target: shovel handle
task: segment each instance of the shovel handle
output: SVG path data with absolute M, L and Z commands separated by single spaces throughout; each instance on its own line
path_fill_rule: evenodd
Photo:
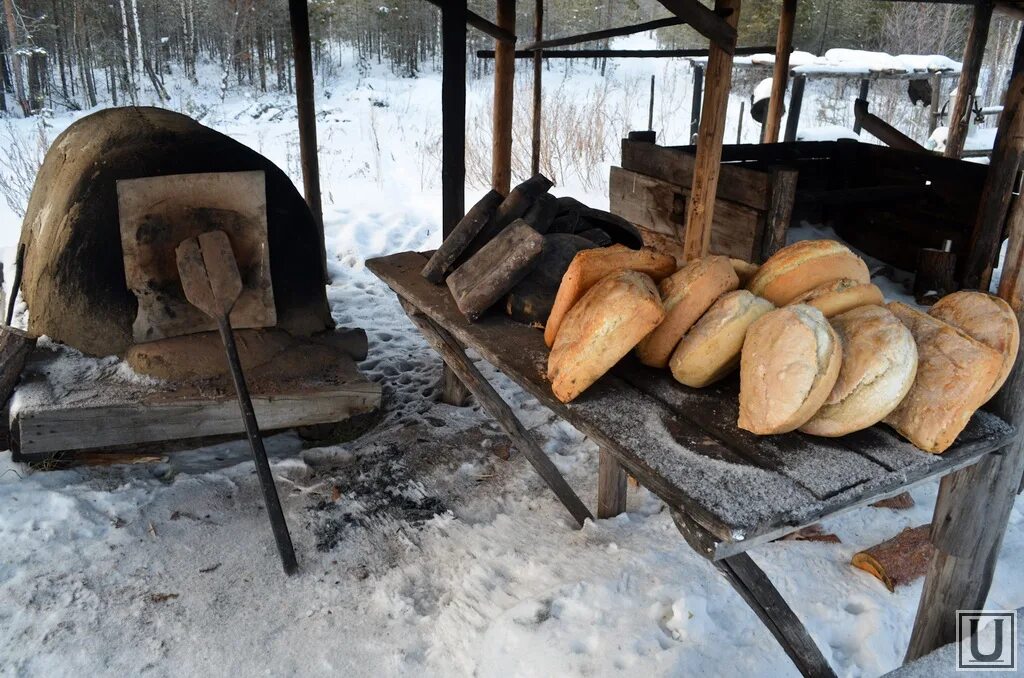
M 275 485 L 247 386 L 242 371 L 234 337 L 227 315 L 217 318 L 220 333 L 227 353 L 228 361 L 256 468 L 260 481 L 272 529 L 285 573 L 292 576 L 297 570 L 297 563 L 292 544 Z

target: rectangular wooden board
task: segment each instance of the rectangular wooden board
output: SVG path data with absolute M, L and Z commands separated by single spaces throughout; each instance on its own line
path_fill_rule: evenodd
M 180 283 L 174 250 L 182 240 L 213 230 L 222 230 L 228 235 L 243 283 L 243 289 L 230 314 L 231 325 L 237 329 L 275 326 L 277 321 L 271 278 L 267 229 L 265 178 L 262 171 L 173 175 L 117 181 L 119 218 L 126 282 L 138 300 L 138 311 L 133 326 L 133 338 L 138 343 L 216 329 L 214 321 L 187 301 Z
M 146 444 L 185 439 L 238 434 L 245 432 L 234 390 L 223 382 L 194 385 L 174 385 L 141 379 L 126 381 L 113 369 L 104 369 L 100 360 L 83 369 L 80 356 L 70 356 L 63 347 L 37 350 L 25 368 L 24 379 L 15 392 L 9 414 L 12 447 L 16 461 L 40 461 L 62 452 L 137 445 L 144 451 Z M 255 385 L 251 394 L 259 427 L 266 431 L 340 421 L 379 408 L 382 388 L 361 375 L 352 361 L 342 358 L 323 379 Z M 72 373 L 79 375 L 73 382 L 65 378 Z M 66 375 L 58 382 L 52 374 Z
M 685 220 L 685 206 L 690 194 L 690 186 L 680 186 L 640 173 L 613 166 L 610 171 L 610 211 L 637 225 L 673 239 L 679 239 L 680 229 Z M 712 227 L 711 252 L 750 261 L 760 261 L 760 249 L 765 213 L 743 205 L 720 198 L 716 200 Z

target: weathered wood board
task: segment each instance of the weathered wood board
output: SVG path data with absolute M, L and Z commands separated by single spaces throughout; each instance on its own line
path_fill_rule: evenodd
M 685 218 L 686 203 L 691 191 L 687 186 L 680 186 L 636 172 L 613 166 L 610 171 L 609 199 L 612 212 L 635 224 L 678 241 Z M 760 261 L 761 237 L 764 226 L 765 213 L 749 207 L 722 199 L 717 199 L 712 223 L 711 252 L 750 261 Z
M 367 266 L 401 296 L 498 369 L 617 458 L 622 467 L 670 505 L 698 523 L 712 538 L 702 554 L 713 560 L 729 557 L 835 514 L 898 494 L 915 483 L 944 475 L 974 463 L 1011 439 L 1014 429 L 992 415 L 979 411 L 954 446 L 941 456 L 921 452 L 880 426 L 850 437 L 828 440 L 799 435 L 755 437 L 734 427 L 735 395 L 728 383 L 717 389 L 693 390 L 674 383 L 666 373 L 645 372 L 627 362 L 603 378 L 571 404 L 562 404 L 552 394 L 546 376 L 547 352 L 540 332 L 493 313 L 472 324 L 465 321 L 445 288 L 430 284 L 418 274 L 426 259 L 418 253 L 408 252 L 369 260 Z
M 275 326 L 277 321 L 271 277 L 267 229 L 265 178 L 263 171 L 249 171 L 161 176 L 117 181 L 120 229 L 127 285 L 138 298 L 138 312 L 133 325 L 133 338 L 138 343 L 215 329 L 216 323 L 186 300 L 179 280 L 174 250 L 181 241 L 208 231 L 223 230 L 229 237 L 242 279 L 243 289 L 230 315 L 231 325 L 237 329 Z
M 37 348 L 25 368 L 23 378 L 12 399 L 9 416 L 12 448 L 16 461 L 41 461 L 62 452 L 138 445 L 143 452 L 147 443 L 244 433 L 244 429 L 234 391 L 227 381 L 177 385 L 137 377 L 127 380 L 108 362 L 69 355 L 63 347 Z M 343 421 L 354 415 L 372 411 L 380 405 L 381 387 L 362 376 L 350 360 L 340 359 L 321 379 L 273 383 L 250 383 L 255 412 L 261 429 L 272 430 Z

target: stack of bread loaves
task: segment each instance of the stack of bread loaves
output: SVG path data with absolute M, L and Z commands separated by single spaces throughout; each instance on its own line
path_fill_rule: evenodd
M 775 434 L 798 430 L 818 436 L 842 436 L 884 421 L 922 450 L 939 453 L 951 445 L 975 411 L 997 391 L 1009 373 L 1018 351 L 1019 333 L 1015 315 L 1004 301 L 981 292 L 959 292 L 942 299 L 927 315 L 899 302 L 886 304 L 880 289 L 871 283 L 866 263 L 839 241 L 800 241 L 779 251 L 758 268 L 720 255 L 696 259 L 675 270 L 674 260 L 649 249 L 601 248 L 578 253 L 563 278 L 544 335 L 551 349 L 547 370 L 555 395 L 565 403 L 578 396 L 633 348 L 643 364 L 670 369 L 677 382 L 700 389 L 740 369 L 739 427 L 758 434 Z

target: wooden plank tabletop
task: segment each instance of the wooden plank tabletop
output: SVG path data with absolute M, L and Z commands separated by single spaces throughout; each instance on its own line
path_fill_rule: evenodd
M 989 413 L 978 412 L 954 446 L 942 455 L 928 455 L 879 426 L 835 440 L 796 434 L 757 436 L 735 427 L 738 385 L 735 379 L 704 389 L 691 389 L 675 382 L 667 371 L 652 370 L 628 358 L 571 404 L 560 403 L 552 394 L 546 373 L 548 351 L 540 331 L 495 313 L 471 324 L 459 313 L 446 287 L 428 283 L 419 273 L 427 259 L 419 253 L 407 252 L 369 260 L 366 266 L 394 290 L 544 404 L 612 454 L 641 483 L 708 531 L 716 541 L 702 554 L 714 560 L 740 553 L 834 514 L 903 492 L 909 486 L 968 466 L 987 453 L 1006 444 L 1015 430 Z

